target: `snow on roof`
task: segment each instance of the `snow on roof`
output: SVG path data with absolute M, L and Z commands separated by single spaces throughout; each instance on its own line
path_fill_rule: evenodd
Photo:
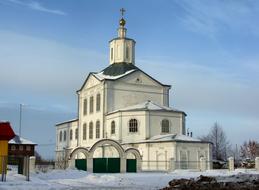
M 202 141 L 199 139 L 194 138 L 189 136 L 178 134 L 167 134 L 163 135 L 158 135 L 154 136 L 148 140 L 157 141 L 164 141 L 162 140 L 166 141 L 170 140 L 183 141 L 193 141 L 191 142 L 195 141 L 200 142 Z
M 76 119 L 73 119 L 65 121 L 58 123 L 56 123 L 56 127 L 58 125 L 66 124 L 64 123 L 70 123 L 78 120 L 78 118 L 74 118 Z
M 35 145 L 37 144 L 31 141 L 21 137 L 17 135 L 15 137 L 8 142 L 8 144 L 20 144 L 31 145 Z
M 176 109 L 175 109 L 165 106 L 159 105 L 149 100 L 147 101 L 146 101 L 142 103 L 131 106 L 130 106 L 120 109 L 114 111 L 109 113 L 109 114 L 112 113 L 119 111 L 123 111 L 140 110 L 144 110 L 159 111 L 159 110 L 164 111 L 169 111 L 182 112 L 184 112 Z
M 97 73 L 93 73 L 94 76 L 100 80 L 108 79 L 115 80 L 131 73 L 137 69 L 133 69 L 131 70 L 130 70 L 120 75 L 113 76 L 109 75 L 105 75 L 104 72 L 104 71 Z

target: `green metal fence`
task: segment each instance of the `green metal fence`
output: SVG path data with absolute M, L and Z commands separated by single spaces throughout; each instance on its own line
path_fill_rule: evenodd
M 126 165 L 127 169 L 127 172 L 137 172 L 137 163 L 136 159 L 127 159 Z
M 87 160 L 85 159 L 76 159 L 75 162 L 75 166 L 78 170 L 82 170 L 87 171 Z
M 120 171 L 120 158 L 94 158 L 93 161 L 93 172 L 96 173 L 119 173 Z

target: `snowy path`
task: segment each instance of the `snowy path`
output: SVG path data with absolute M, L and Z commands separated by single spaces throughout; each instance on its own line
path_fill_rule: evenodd
M 137 173 L 115 174 L 94 174 L 82 171 L 72 170 L 54 170 L 47 173 L 32 174 L 29 182 L 25 181 L 25 176 L 20 175 L 15 172 L 10 171 L 7 176 L 7 182 L 0 182 L 0 190 L 68 190 L 103 189 L 107 190 L 108 189 L 143 190 L 153 190 L 161 188 L 166 186 L 170 180 L 174 179 L 185 178 L 195 178 L 201 175 L 216 176 L 220 176 L 224 178 L 231 178 L 231 176 L 236 175 L 241 173 L 254 175 L 255 174 L 259 174 L 258 172 L 251 170 L 237 170 L 233 172 L 230 172 L 226 170 L 213 170 L 205 172 L 181 171 L 177 171 L 170 173 Z

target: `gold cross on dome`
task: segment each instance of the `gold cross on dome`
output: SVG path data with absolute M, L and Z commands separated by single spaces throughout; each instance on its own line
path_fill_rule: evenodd
M 123 18 L 124 12 L 125 12 L 127 11 L 123 8 L 120 9 L 120 11 Z

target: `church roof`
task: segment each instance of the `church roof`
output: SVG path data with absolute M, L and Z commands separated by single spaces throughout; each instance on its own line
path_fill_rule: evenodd
M 133 143 L 139 144 L 140 143 L 146 143 L 163 142 L 173 142 L 190 143 L 212 143 L 207 141 L 202 141 L 202 140 L 185 135 L 179 134 L 165 134 L 163 135 L 158 135 L 154 136 L 149 139 L 145 140 L 141 140 L 133 142 Z M 126 143 L 121 143 L 124 144 L 131 144 L 132 142 L 124 142 Z
M 116 112 L 125 111 L 162 111 L 177 112 L 184 113 L 186 116 L 185 112 L 175 109 L 165 106 L 159 105 L 149 100 L 147 101 L 146 101 L 142 103 L 134 105 L 119 109 L 109 113 L 107 114 L 111 114 Z
M 130 63 L 120 62 L 122 63 L 115 63 L 105 68 L 105 69 L 98 73 L 94 72 L 90 72 L 84 83 L 80 89 L 77 92 L 82 90 L 87 81 L 91 74 L 92 75 L 96 78 L 96 79 L 101 81 L 106 80 L 116 80 L 126 76 L 134 72 L 139 71 L 143 73 L 153 80 L 159 84 L 163 86 L 171 87 L 171 85 L 169 85 L 163 84 L 152 77 L 140 69 L 136 66 L 134 64 Z

